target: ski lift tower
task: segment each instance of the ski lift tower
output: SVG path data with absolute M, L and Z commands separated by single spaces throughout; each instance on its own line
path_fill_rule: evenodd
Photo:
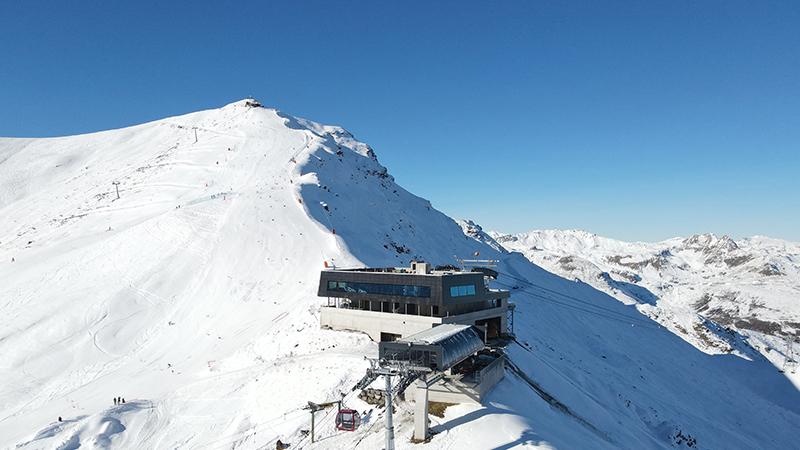
M 315 413 L 321 410 L 337 405 L 338 407 L 338 411 L 342 411 L 342 401 L 338 400 L 319 404 L 309 401 L 307 406 L 303 407 L 304 410 L 310 410 L 312 419 L 311 420 L 311 442 L 314 443 L 315 441 Z
M 385 431 L 385 445 L 384 450 L 394 450 L 394 434 L 392 397 L 401 394 L 410 384 L 421 376 L 426 371 L 430 371 L 430 369 L 422 367 L 413 367 L 409 362 L 403 362 L 382 360 L 368 359 L 371 366 L 364 377 L 352 390 L 363 389 L 368 386 L 380 376 L 385 377 L 385 406 L 386 410 Z M 391 377 L 399 377 L 399 382 L 393 387 Z
M 786 335 L 785 340 L 787 348 L 784 365 L 780 371 L 782 373 L 789 371 L 794 374 L 799 363 L 795 360 L 794 355 L 793 342 L 794 344 L 795 337 L 790 335 Z

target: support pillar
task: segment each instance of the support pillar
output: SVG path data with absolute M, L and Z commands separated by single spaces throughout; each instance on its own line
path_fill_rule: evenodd
M 415 404 L 414 411 L 414 439 L 420 441 L 427 439 L 428 433 L 428 386 L 426 381 L 419 379 L 414 382 L 416 390 L 414 397 Z
M 393 411 L 392 410 L 392 401 L 391 378 L 388 374 L 384 375 L 386 384 L 385 396 L 386 418 L 385 426 L 386 430 L 385 437 L 385 450 L 394 450 L 394 430 L 392 418 Z

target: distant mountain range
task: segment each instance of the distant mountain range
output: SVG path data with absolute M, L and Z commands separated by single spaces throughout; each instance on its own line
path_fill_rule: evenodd
M 779 363 L 782 357 L 771 351 L 775 346 L 784 351 L 782 339 L 789 337 L 795 341 L 800 333 L 800 244 L 759 236 L 734 241 L 727 236 L 719 237 L 712 234 L 702 234 L 655 243 L 629 243 L 601 237 L 581 230 L 544 230 L 517 234 L 485 233 L 488 238 L 507 251 L 520 252 L 530 261 L 558 275 L 586 283 L 628 304 L 636 304 L 639 310 L 681 335 L 705 351 L 712 353 L 739 351 L 748 354 L 749 350 L 735 335 L 742 332 L 759 352 Z M 471 223 L 473 236 L 483 232 Z

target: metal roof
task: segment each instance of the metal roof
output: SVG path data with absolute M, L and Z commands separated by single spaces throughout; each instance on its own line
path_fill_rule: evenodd
M 436 344 L 454 335 L 464 332 L 464 330 L 471 328 L 471 325 L 453 324 L 442 324 L 398 340 L 401 342 L 411 342 L 422 343 L 430 345 Z
M 457 364 L 480 350 L 484 347 L 484 343 L 476 329 L 470 325 L 444 324 L 438 326 L 393 342 L 381 342 L 380 347 L 381 357 L 393 360 L 405 360 L 419 364 L 419 360 L 424 365 L 436 370 L 444 371 Z

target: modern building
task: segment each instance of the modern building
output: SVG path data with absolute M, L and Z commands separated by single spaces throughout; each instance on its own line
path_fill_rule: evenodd
M 450 323 L 483 326 L 489 338 L 509 334 L 509 315 L 513 313 L 513 304 L 509 304 L 510 291 L 488 289 L 488 280 L 497 276 L 497 271 L 483 267 L 474 267 L 469 271 L 450 266 L 441 270 L 432 270 L 429 263 L 412 262 L 410 267 L 343 269 L 326 270 L 321 272 L 318 296 L 328 298 L 327 304 L 321 308 L 321 326 L 338 330 L 352 330 L 365 332 L 375 341 L 392 341 L 421 332 L 439 324 Z

